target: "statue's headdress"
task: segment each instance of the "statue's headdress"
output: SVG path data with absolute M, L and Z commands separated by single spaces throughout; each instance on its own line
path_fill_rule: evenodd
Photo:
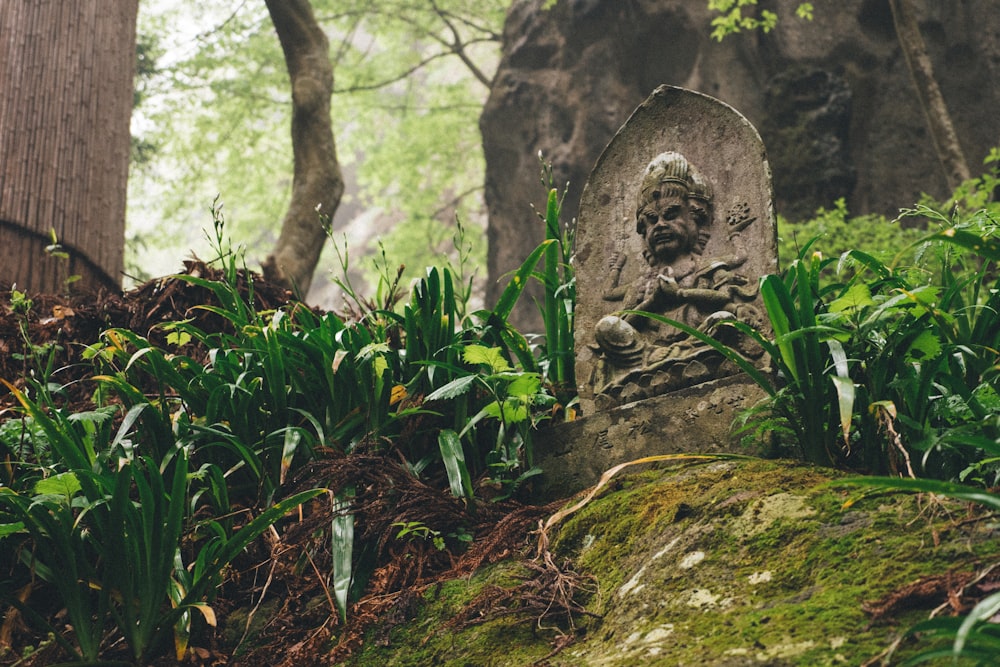
M 654 158 L 645 169 L 637 199 L 637 217 L 644 207 L 651 202 L 664 196 L 687 196 L 691 190 L 690 175 L 690 167 L 685 157 L 679 153 L 670 151 L 662 153 Z
M 642 218 L 642 211 L 649 203 L 665 196 L 676 196 L 685 197 L 702 210 L 702 215 L 696 216 L 699 226 L 706 226 L 711 221 L 711 205 L 714 193 L 711 184 L 701 173 L 691 166 L 683 155 L 672 150 L 658 155 L 649 163 L 644 172 L 637 198 L 636 218 L 637 222 L 636 230 L 640 235 L 644 233 L 645 223 Z M 698 249 L 703 249 L 705 241 L 701 240 Z

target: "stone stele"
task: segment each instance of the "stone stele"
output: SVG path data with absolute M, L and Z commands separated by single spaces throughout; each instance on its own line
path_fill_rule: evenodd
M 628 313 L 629 309 L 653 312 L 724 341 L 762 370 L 768 358 L 726 321 L 741 321 L 770 334 L 759 295 L 760 277 L 777 270 L 776 238 L 769 167 L 760 137 L 748 121 L 731 107 L 704 94 L 662 85 L 634 113 L 601 155 L 583 192 L 577 228 L 575 263 L 577 284 L 576 331 L 576 374 L 583 418 L 549 427 L 537 435 L 543 474 L 536 487 L 541 497 L 564 497 L 596 483 L 603 471 L 617 464 L 653 455 L 741 451 L 730 429 L 740 411 L 759 402 L 766 394 L 730 361 L 686 331 Z
M 759 293 L 760 277 L 777 270 L 776 233 L 773 210 L 770 171 L 761 139 L 753 126 L 733 108 L 711 97 L 677 87 L 661 86 L 637 109 L 605 149 L 592 172 L 581 199 L 575 257 L 577 286 L 576 329 L 576 377 L 584 416 L 738 374 L 738 367 L 685 328 L 651 319 L 630 311 L 652 312 L 723 341 L 761 368 L 767 362 L 763 351 L 729 322 L 743 322 L 757 329 L 767 326 Z

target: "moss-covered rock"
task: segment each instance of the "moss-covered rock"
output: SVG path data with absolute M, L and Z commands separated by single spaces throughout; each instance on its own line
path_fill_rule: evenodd
M 575 620 L 576 642 L 554 653 L 552 646 L 568 628 L 508 615 L 462 629 L 449 622 L 488 585 L 513 586 L 521 566 L 509 561 L 489 568 L 469 580 L 452 581 L 428 592 L 417 619 L 392 631 L 383 646 L 368 645 L 350 661 L 352 665 L 639 665 L 858 665 L 886 650 L 911 624 L 926 617 L 939 600 L 928 599 L 888 619 L 875 620 L 862 608 L 925 576 L 953 572 L 972 572 L 1000 558 L 1000 539 L 990 519 L 966 521 L 965 507 L 907 494 L 867 494 L 836 486 L 836 472 L 785 462 L 765 461 L 719 461 L 706 464 L 648 471 L 612 482 L 612 488 L 560 524 L 549 537 L 557 562 L 570 557 L 577 572 L 595 578 L 585 606 L 600 618 L 582 617 Z M 906 656 L 914 647 L 903 641 L 895 656 Z

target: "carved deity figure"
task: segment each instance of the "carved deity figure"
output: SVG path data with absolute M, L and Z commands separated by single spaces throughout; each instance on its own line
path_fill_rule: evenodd
M 722 320 L 738 319 L 756 325 L 760 316 L 754 304 L 758 286 L 738 271 L 747 259 L 739 239 L 739 232 L 755 220 L 746 215 L 730 215 L 727 223 L 731 254 L 707 258 L 702 255 L 714 231 L 713 186 L 678 152 L 664 152 L 653 159 L 644 171 L 636 202 L 636 231 L 643 239 L 642 261 L 645 265 L 636 281 L 622 285 L 622 270 L 630 259 L 621 249 L 610 258 L 610 272 L 602 294 L 603 301 L 617 304 L 616 311 L 643 311 L 664 316 L 743 348 L 745 353 L 758 354 L 743 342 L 734 328 L 717 326 Z M 678 328 L 634 313 L 606 315 L 596 323 L 593 347 L 599 359 L 593 380 L 595 393 L 615 403 L 642 398 L 710 379 L 724 359 L 709 346 Z

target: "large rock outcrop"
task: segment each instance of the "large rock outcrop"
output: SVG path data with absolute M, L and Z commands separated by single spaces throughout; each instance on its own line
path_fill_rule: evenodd
M 784 18 L 773 33 L 741 33 L 718 43 L 711 39 L 708 3 L 677 0 L 561 0 L 546 11 L 546 0 L 518 0 L 511 8 L 504 32 L 504 53 L 481 123 L 487 166 L 486 198 L 489 211 L 489 303 L 500 293 L 503 274 L 516 267 L 543 236 L 543 227 L 528 204 L 543 205 L 545 195 L 538 183 L 538 152 L 553 164 L 557 185 L 570 184 L 563 219 L 572 220 L 588 173 L 608 141 L 637 105 L 659 84 L 679 85 L 715 96 L 743 113 L 761 132 L 774 173 L 777 212 L 798 219 L 843 195 L 853 213 L 877 212 L 892 215 L 925 192 L 941 197 L 948 191 L 896 36 L 887 0 L 847 0 L 835 7 L 819 7 L 812 23 L 794 18 L 795 0 L 762 1 Z M 974 172 L 1000 137 L 1000 121 L 993 110 L 1000 101 L 1000 17 L 987 0 L 966 0 L 956 3 L 915 0 L 920 14 L 920 26 L 964 150 Z M 537 317 L 525 309 L 518 322 L 537 328 Z
M 786 462 L 756 460 L 714 462 L 668 471 L 652 471 L 611 481 L 610 490 L 548 532 L 552 557 L 521 565 L 505 560 L 468 579 L 454 580 L 429 588 L 413 607 L 417 618 L 397 626 L 388 618 L 357 655 L 344 664 L 389 666 L 446 665 L 606 667 L 755 666 L 896 664 L 933 645 L 901 636 L 938 606 L 937 616 L 967 609 L 995 585 L 983 572 L 997 560 L 996 527 L 982 514 L 966 515 L 967 505 L 897 493 L 867 494 L 838 484 L 835 472 Z M 571 624 L 560 615 L 559 584 L 565 592 L 578 585 L 573 600 L 580 606 Z M 546 562 L 560 565 L 565 579 L 554 579 Z M 889 663 L 881 661 L 898 639 L 899 644 Z

